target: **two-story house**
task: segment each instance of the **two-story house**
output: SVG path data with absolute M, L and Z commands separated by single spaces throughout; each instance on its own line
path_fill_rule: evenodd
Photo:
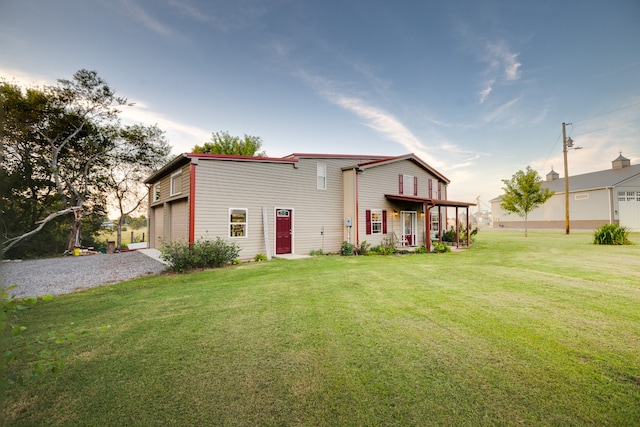
M 425 246 L 430 249 L 432 241 L 439 239 L 441 226 L 446 217 L 446 208 L 468 209 L 473 203 L 447 201 L 447 187 L 451 181 L 413 154 L 394 157 L 383 156 L 306 154 L 296 153 L 281 158 L 199 154 L 180 154 L 145 181 L 149 188 L 149 247 L 161 248 L 163 242 L 180 240 L 189 242 L 220 237 L 240 246 L 240 259 L 250 259 L 260 252 L 268 256 L 286 254 L 305 254 L 320 249 L 324 252 L 338 252 L 343 241 L 358 244 L 365 241 L 375 246 L 386 240 L 407 248 Z M 468 243 L 468 232 L 459 239 Z

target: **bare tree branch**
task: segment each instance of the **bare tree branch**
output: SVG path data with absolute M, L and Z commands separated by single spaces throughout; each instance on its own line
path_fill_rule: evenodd
M 57 217 L 68 214 L 77 210 L 81 209 L 81 206 L 74 206 L 60 211 L 49 214 L 46 218 L 40 221 L 36 222 L 36 224 L 40 224 L 38 227 L 28 232 L 16 237 L 6 240 L 2 249 L 2 253 L 3 255 L 12 247 L 16 244 L 24 239 L 29 237 L 35 234 L 41 230 L 47 223 Z

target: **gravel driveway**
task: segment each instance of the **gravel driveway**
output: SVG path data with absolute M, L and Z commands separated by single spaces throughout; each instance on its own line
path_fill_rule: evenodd
M 19 285 L 9 293 L 18 296 L 38 296 L 48 294 L 60 294 L 71 293 L 80 289 L 115 283 L 132 279 L 141 276 L 158 274 L 165 270 L 166 266 L 154 257 L 151 251 L 148 256 L 144 250 L 111 254 L 100 254 L 75 257 L 71 256 L 45 259 L 20 261 L 6 261 L 0 263 L 0 285 L 4 288 L 14 284 Z

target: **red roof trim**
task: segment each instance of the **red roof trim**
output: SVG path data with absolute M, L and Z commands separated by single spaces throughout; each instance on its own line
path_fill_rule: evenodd
M 412 196 L 385 194 L 385 197 L 390 200 L 399 201 L 405 201 L 421 203 L 425 203 L 428 205 L 435 206 L 458 207 L 465 207 L 476 206 L 476 204 L 474 203 L 457 201 L 428 198 Z
M 351 159 L 386 159 L 390 158 L 389 156 L 375 155 L 368 155 L 346 154 L 331 154 L 309 153 L 293 153 L 283 158 L 328 158 Z
M 186 157 L 190 158 L 223 160 L 238 161 L 263 162 L 288 163 L 295 163 L 299 161 L 297 159 L 289 158 L 264 157 L 252 156 L 225 155 L 221 154 L 195 153 L 186 153 Z

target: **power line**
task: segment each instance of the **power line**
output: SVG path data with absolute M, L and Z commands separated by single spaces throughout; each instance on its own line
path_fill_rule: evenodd
M 636 119 L 631 121 L 606 127 L 602 128 L 595 129 L 583 132 L 576 135 L 574 136 L 579 136 L 597 132 L 610 129 L 613 128 L 619 127 L 627 124 L 634 123 L 640 121 L 640 119 Z
M 622 110 L 640 105 L 640 102 L 636 102 L 636 103 L 621 107 L 603 113 L 597 114 L 588 118 L 583 119 L 579 120 L 574 120 L 573 123 L 577 123 L 587 121 L 592 119 L 598 117 L 613 113 Z

